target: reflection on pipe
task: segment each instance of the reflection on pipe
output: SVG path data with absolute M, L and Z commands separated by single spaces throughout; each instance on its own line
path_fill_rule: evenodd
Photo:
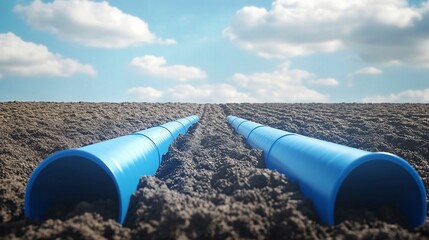
M 167 153 L 170 145 L 181 134 L 185 134 L 190 127 L 200 120 L 198 116 L 193 115 L 131 134 L 75 149 L 64 150 L 55 153 L 43 160 L 33 172 L 26 187 L 24 206 L 25 215 L 33 219 L 42 219 L 49 208 L 59 205 L 70 204 L 75 204 L 82 201 L 104 200 L 108 199 L 116 202 L 115 212 L 120 223 L 124 221 L 128 208 L 131 195 L 136 191 L 140 177 L 146 175 L 154 175 L 162 161 L 162 156 Z
M 385 206 L 397 208 L 410 227 L 416 227 L 423 224 L 426 216 L 426 193 L 422 180 L 414 168 L 403 159 L 393 154 L 380 152 L 369 152 L 284 131 L 273 128 L 233 116 L 228 116 L 227 119 L 230 125 L 241 135 L 245 138 L 249 145 L 263 151 L 266 165 L 269 169 L 274 169 L 284 174 L 290 179 L 298 183 L 303 194 L 311 199 L 321 220 L 328 225 L 333 225 L 336 207 L 358 207 L 376 210 Z

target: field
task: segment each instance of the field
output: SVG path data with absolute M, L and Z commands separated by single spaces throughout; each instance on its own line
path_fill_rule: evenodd
M 429 221 L 417 229 L 408 229 L 402 226 L 394 212 L 389 210 L 373 212 L 356 209 L 345 209 L 337 218 L 337 223 L 333 228 L 321 224 L 310 200 L 303 197 L 297 185 L 278 172 L 264 168 L 264 160 L 261 152 L 250 148 L 227 124 L 226 117 L 231 114 L 280 129 L 366 150 L 391 152 L 408 160 L 419 173 L 429 193 L 429 104 L 189 104 L 167 103 L 162 104 L 134 103 L 28 103 L 10 102 L 0 104 L 0 239 L 24 238 L 95 239 L 162 239 L 171 238 L 180 239 L 193 238 L 242 239 L 324 239 L 328 238 L 403 239 L 429 238 Z M 107 200 L 90 203 L 82 202 L 70 209 L 52 209 L 45 221 L 35 222 L 25 218 L 23 214 L 23 203 L 25 186 L 30 174 L 42 159 L 59 150 L 78 147 L 124 135 L 192 114 L 200 116 L 201 120 L 171 146 L 155 176 L 142 177 L 137 190 L 133 195 L 127 217 L 123 225 L 118 224 L 113 218 L 111 203 Z

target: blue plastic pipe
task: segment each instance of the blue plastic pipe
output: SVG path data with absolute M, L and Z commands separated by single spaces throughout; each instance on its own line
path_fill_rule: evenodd
M 284 131 L 273 128 L 233 116 L 228 116 L 227 119 L 230 125 L 241 135 L 245 138 L 249 145 L 263 151 L 265 162 L 267 167 L 278 171 L 284 174 L 290 179 L 298 183 L 303 194 L 311 199 L 320 218 L 324 224 L 334 225 L 335 210 L 339 207 L 351 207 L 364 208 L 376 210 L 381 207 L 387 206 L 398 209 L 410 227 L 416 227 L 423 224 L 426 216 L 427 207 L 426 202 L 426 192 L 421 178 L 413 167 L 403 159 L 393 154 L 381 152 L 369 152 Z
M 200 120 L 198 116 L 193 115 L 131 134 L 75 149 L 64 150 L 54 153 L 41 162 L 31 175 L 26 187 L 24 203 L 24 210 L 26 217 L 37 220 L 44 218 L 47 210 L 56 205 L 73 204 L 83 201 L 89 201 L 109 199 L 113 200 L 117 203 L 115 209 L 119 223 L 123 223 L 126 216 L 131 195 L 136 191 L 140 177 L 147 175 L 154 175 L 162 161 L 162 156 L 167 153 L 170 145 L 181 134 L 185 134 L 190 127 Z

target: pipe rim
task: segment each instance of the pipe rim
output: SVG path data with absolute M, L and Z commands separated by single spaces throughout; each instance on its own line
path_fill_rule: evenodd
M 121 192 L 117 181 L 113 175 L 112 170 L 99 158 L 94 155 L 82 150 L 78 149 L 68 149 L 62 151 L 56 152 L 50 155 L 41 162 L 31 174 L 25 190 L 24 197 L 24 212 L 27 217 L 31 217 L 30 200 L 31 190 L 34 183 L 42 171 L 55 161 L 62 158 L 71 157 L 80 157 L 88 160 L 94 163 L 103 169 L 114 183 L 117 195 L 118 203 L 118 222 L 122 223 L 122 216 L 123 212 L 122 205 Z
M 329 225 L 335 225 L 335 206 L 337 199 L 339 191 L 345 180 L 353 171 L 362 165 L 369 162 L 377 160 L 382 161 L 386 161 L 398 166 L 407 172 L 415 183 L 420 194 L 420 200 L 423 214 L 420 215 L 419 224 L 411 226 L 416 227 L 424 223 L 426 215 L 427 210 L 426 197 L 426 191 L 422 180 L 418 173 L 407 161 L 400 157 L 396 155 L 390 153 L 384 152 L 368 152 L 368 154 L 358 158 L 346 167 L 340 176 L 338 181 L 336 181 L 334 185 L 330 194 L 328 209 L 328 213 L 329 213 L 327 221 Z

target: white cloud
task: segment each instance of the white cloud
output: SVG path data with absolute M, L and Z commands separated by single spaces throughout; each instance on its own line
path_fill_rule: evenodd
M 370 62 L 389 63 L 405 63 L 429 67 L 429 32 L 427 28 L 429 21 L 429 1 L 418 8 L 408 6 L 406 0 L 355 0 L 345 1 L 323 0 L 278 0 L 273 3 L 271 10 L 251 6 L 240 9 L 232 19 L 231 23 L 223 32 L 225 36 L 245 49 L 254 52 L 263 57 L 287 58 L 321 52 L 331 52 L 346 48 L 353 49 L 365 60 Z
M 0 76 L 11 75 L 28 77 L 37 76 L 54 76 L 67 77 L 77 73 L 83 73 L 91 76 L 95 76 L 96 72 L 91 65 L 82 64 L 75 60 L 69 58 L 65 58 L 57 54 L 51 53 L 46 46 L 24 41 L 13 33 L 0 34 Z
M 354 72 L 350 74 L 353 75 L 378 75 L 383 73 L 383 71 L 382 70 L 375 67 L 366 67 L 357 70 Z
M 146 74 L 158 77 L 164 78 L 175 79 L 181 81 L 203 79 L 207 77 L 206 72 L 196 67 L 191 66 L 179 65 L 166 65 L 167 61 L 162 57 L 155 56 L 151 55 L 145 55 L 141 57 L 136 57 L 131 60 L 130 65 L 135 67 L 142 72 Z
M 127 94 L 138 99 L 139 100 L 147 102 L 155 102 L 159 100 L 163 94 L 162 92 L 154 88 L 150 87 L 135 87 L 127 90 Z
M 359 69 L 353 72 L 348 75 L 348 79 L 351 80 L 354 76 L 363 75 L 379 75 L 383 73 L 383 70 L 379 69 L 375 67 L 365 67 L 360 69 Z
M 211 85 L 207 84 L 199 86 L 195 86 L 187 84 L 183 84 L 169 88 L 163 91 L 148 87 L 138 87 L 129 89 L 127 93 L 131 96 L 139 100 L 150 102 L 160 101 L 161 102 L 186 102 L 209 103 L 243 102 L 254 102 L 255 99 L 242 92 L 240 92 L 233 86 L 226 84 Z
M 50 32 L 66 40 L 80 43 L 91 47 L 116 48 L 126 47 L 132 45 L 147 43 L 174 44 L 176 40 L 170 39 L 163 40 L 157 38 L 149 29 L 148 24 L 140 18 L 123 12 L 119 9 L 110 5 L 107 1 L 100 2 L 84 0 L 55 0 L 52 2 L 44 2 L 37 0 L 28 5 L 17 5 L 14 10 L 18 13 L 23 16 L 27 23 L 36 28 Z
M 307 87 L 306 84 L 315 85 L 320 85 L 332 87 L 339 84 L 337 80 L 332 78 L 320 79 L 315 78 L 314 74 L 300 69 L 291 69 L 288 62 L 282 64 L 275 70 L 271 72 L 261 72 L 249 74 L 237 73 L 233 75 L 231 84 L 204 84 L 197 86 L 189 84 L 182 84 L 161 90 L 148 87 L 141 87 L 129 89 L 127 93 L 131 96 L 137 99 L 147 101 L 193 102 L 208 103 L 243 102 L 329 102 L 329 96 Z
M 383 71 L 382 70 L 375 67 L 365 67 L 348 74 L 347 77 L 347 86 L 349 87 L 353 87 L 354 85 L 354 79 L 356 76 L 367 75 L 379 75 L 383 73 Z
M 215 103 L 232 102 L 253 102 L 256 100 L 247 94 L 239 91 L 234 87 L 228 84 L 223 84 L 213 85 L 208 84 L 197 87 L 190 85 L 181 85 L 177 87 L 168 89 L 166 92 L 170 98 L 177 101 L 186 102 L 211 102 Z
M 246 89 L 260 102 L 327 102 L 329 98 L 328 96 L 318 92 L 305 86 L 305 82 L 315 81 L 312 74 L 306 71 L 298 69 L 289 69 L 289 63 L 284 63 L 278 67 L 278 69 L 272 72 L 265 72 L 249 74 L 249 75 L 238 73 L 234 74 L 233 78 L 236 83 L 245 89 Z
M 425 88 L 427 89 L 413 90 L 408 90 L 397 93 L 392 94 L 383 96 L 382 95 L 366 97 L 362 99 L 363 102 L 367 102 L 379 103 L 383 102 L 396 103 L 429 103 L 429 88 Z
M 177 43 L 178 42 L 174 39 L 159 39 L 158 42 L 159 44 L 166 45 L 173 45 Z
M 337 80 L 333 78 L 326 78 L 324 79 L 318 79 L 310 80 L 309 82 L 310 84 L 326 86 L 338 86 L 339 84 L 338 80 Z

